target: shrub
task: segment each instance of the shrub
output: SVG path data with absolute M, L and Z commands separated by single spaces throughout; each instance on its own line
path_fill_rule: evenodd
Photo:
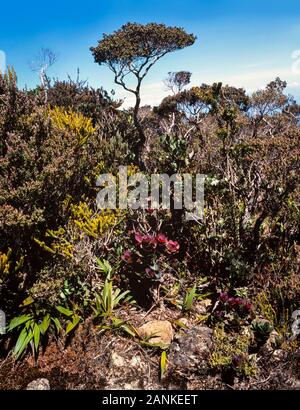
M 70 133 L 74 135 L 76 139 L 79 146 L 84 144 L 88 138 L 92 136 L 95 131 L 95 129 L 92 124 L 92 120 L 86 117 L 80 113 L 73 112 L 72 110 L 64 110 L 58 107 L 56 107 L 48 111 L 52 122 L 58 129 L 67 133 Z

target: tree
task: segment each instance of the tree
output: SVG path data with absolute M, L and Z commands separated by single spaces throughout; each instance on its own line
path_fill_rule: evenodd
M 134 23 L 127 23 L 118 30 L 109 35 L 103 33 L 103 38 L 99 42 L 97 47 L 90 47 L 96 63 L 101 65 L 104 64 L 114 73 L 114 79 L 115 83 L 121 86 L 126 90 L 134 94 L 136 99 L 135 105 L 133 111 L 133 118 L 139 137 L 133 147 L 136 159 L 141 166 L 141 157 L 142 151 L 145 141 L 145 135 L 138 116 L 139 109 L 141 101 L 141 83 L 153 65 L 166 54 L 176 50 L 182 49 L 193 44 L 196 38 L 193 34 L 188 34 L 182 28 L 176 27 L 169 27 L 163 24 L 150 23 L 145 25 Z M 131 76 L 135 77 L 136 83 L 135 88 L 131 88 L 126 81 Z
M 167 90 L 169 90 L 175 95 L 182 91 L 183 88 L 190 83 L 190 80 L 192 73 L 187 71 L 180 71 L 178 72 L 169 72 L 167 77 L 164 81 L 165 87 L 166 85 Z
M 253 121 L 252 134 L 253 137 L 256 138 L 260 129 L 263 125 L 267 125 L 269 135 L 272 135 L 272 127 L 270 127 L 269 119 L 277 113 L 277 114 L 283 110 L 287 109 L 292 102 L 292 97 L 284 95 L 284 91 L 287 86 L 286 82 L 277 77 L 274 81 L 272 81 L 267 85 L 265 89 L 260 90 L 256 92 L 252 95 L 250 113 Z
M 47 48 L 42 48 L 39 52 L 37 56 L 35 58 L 30 64 L 32 71 L 34 71 L 38 72 L 42 88 L 44 89 L 45 97 L 45 104 L 47 104 L 48 98 L 48 91 L 47 91 L 50 85 L 50 81 L 47 75 L 47 70 L 53 65 L 57 62 L 58 58 L 56 54 L 51 49 Z

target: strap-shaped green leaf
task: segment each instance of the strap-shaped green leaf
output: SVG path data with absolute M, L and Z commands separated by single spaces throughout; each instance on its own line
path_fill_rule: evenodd
M 73 315 L 73 311 L 69 309 L 67 309 L 61 306 L 56 306 L 56 308 L 58 311 L 66 316 L 68 316 L 68 317 Z
M 78 324 L 80 320 L 80 317 L 78 315 L 74 315 L 73 320 L 68 322 L 68 324 L 66 328 L 66 335 L 70 333 Z
M 40 328 L 38 324 L 36 323 L 35 323 L 33 331 L 34 343 L 35 352 L 39 351 L 38 350 L 40 339 Z
M 32 319 L 32 315 L 28 314 L 27 315 L 23 315 L 18 317 L 13 318 L 8 326 L 8 331 L 10 331 L 22 324 L 28 321 L 28 320 Z

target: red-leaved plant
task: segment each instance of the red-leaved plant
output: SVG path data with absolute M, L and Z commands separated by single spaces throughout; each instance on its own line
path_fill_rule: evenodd
M 131 231 L 132 239 L 133 244 L 130 249 L 126 249 L 120 258 L 127 264 L 132 266 L 136 273 L 143 274 L 152 279 L 161 279 L 162 275 L 161 262 L 166 258 L 179 252 L 180 246 L 178 242 L 173 240 L 169 240 L 166 235 L 162 233 L 154 234 L 144 234 L 135 231 Z

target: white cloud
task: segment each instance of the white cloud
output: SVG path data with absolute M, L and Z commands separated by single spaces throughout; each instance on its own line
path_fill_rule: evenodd
M 261 62 L 259 63 L 248 64 L 242 65 L 239 67 L 242 69 L 251 69 L 261 67 L 267 64 L 266 62 Z
M 164 97 L 168 95 L 168 92 L 165 91 L 165 87 L 162 81 L 160 82 L 156 82 L 143 85 L 141 91 L 142 105 L 149 105 L 154 106 L 159 104 Z M 133 106 L 135 103 L 135 96 L 127 92 L 123 91 L 116 92 L 118 98 L 124 99 L 123 108 L 127 108 Z
M 242 73 L 231 74 L 229 75 L 224 75 L 220 74 L 218 78 L 213 79 L 211 75 L 201 81 L 211 83 L 215 81 L 221 81 L 225 84 L 228 84 L 233 86 L 245 88 L 248 92 L 259 89 L 266 86 L 266 84 L 278 77 L 289 82 L 296 80 L 295 76 L 289 68 L 280 68 L 282 69 L 262 70 L 253 70 Z
M 300 88 L 300 82 L 290 82 L 292 83 L 288 83 L 288 87 L 293 88 Z

